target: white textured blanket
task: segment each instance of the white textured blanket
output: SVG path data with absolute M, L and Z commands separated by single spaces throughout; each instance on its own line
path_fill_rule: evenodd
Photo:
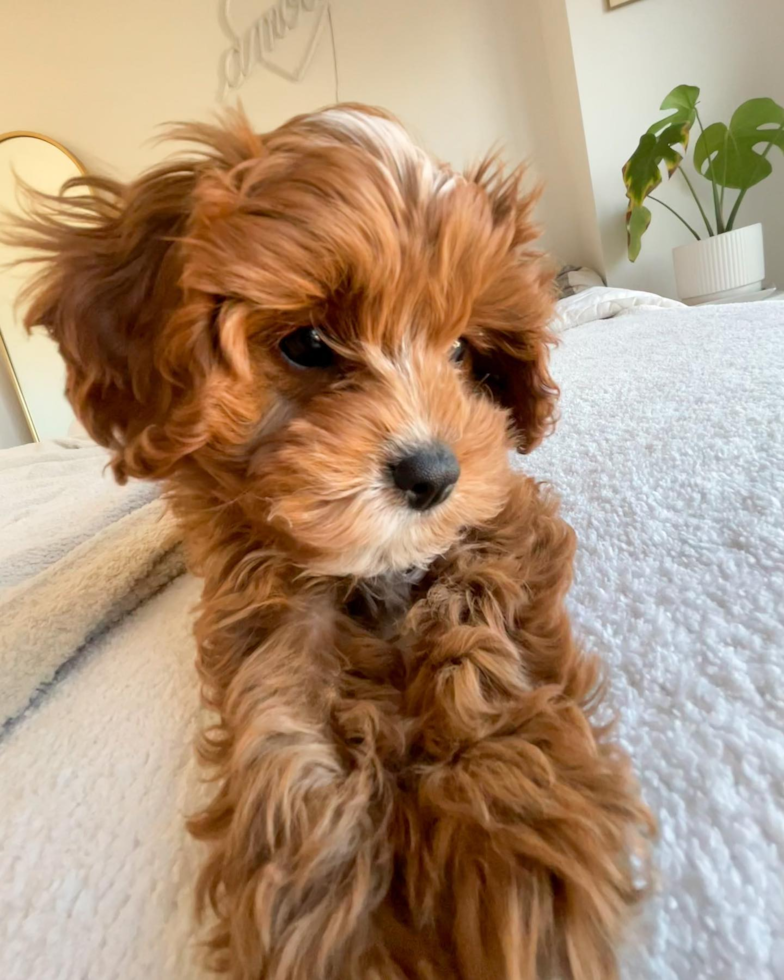
M 178 530 L 151 485 L 135 483 L 120 489 L 103 471 L 108 459 L 107 453 L 88 441 L 64 440 L 45 444 L 25 446 L 0 454 L 0 499 L 4 500 L 0 533 L 0 728 L 20 715 L 45 685 L 51 682 L 60 668 L 66 667 L 78 651 L 183 571 Z
M 781 498 L 784 476 L 784 304 L 764 303 L 745 306 L 637 312 L 570 330 L 555 357 L 554 370 L 563 390 L 563 421 L 556 435 L 520 465 L 557 485 L 580 540 L 576 582 L 570 600 L 578 631 L 608 662 L 622 738 L 635 757 L 648 801 L 659 818 L 661 891 L 646 914 L 641 947 L 628 950 L 626 980 L 782 980 L 784 969 L 784 532 Z M 190 918 L 195 853 L 181 826 L 197 785 L 190 754 L 196 699 L 188 611 L 199 585 L 186 576 L 97 640 L 0 741 L 0 975 L 6 980 L 195 980 L 201 976 L 192 959 Z
M 662 891 L 647 915 L 644 954 L 629 956 L 628 980 L 782 980 L 784 974 L 784 473 L 784 302 L 631 313 L 569 331 L 553 365 L 562 390 L 562 422 L 555 436 L 521 464 L 530 473 L 553 482 L 562 494 L 566 514 L 578 532 L 578 561 L 571 606 L 578 631 L 608 662 L 622 738 L 635 759 L 647 798 L 660 823 L 659 865 Z

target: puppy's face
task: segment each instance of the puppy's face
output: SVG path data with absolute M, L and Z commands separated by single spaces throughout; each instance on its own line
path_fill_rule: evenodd
M 64 198 L 59 207 L 78 224 L 30 222 L 26 238 L 49 250 L 53 259 L 34 286 L 28 323 L 44 323 L 59 342 L 69 368 L 69 395 L 91 434 L 114 450 L 118 476 L 174 477 L 180 485 L 197 487 L 216 508 L 230 507 L 252 542 L 275 538 L 303 567 L 320 574 L 365 576 L 427 563 L 454 543 L 464 529 L 490 520 L 505 503 L 510 447 L 532 448 L 551 422 L 555 391 L 546 370 L 550 285 L 530 247 L 529 200 L 519 198 L 517 178 L 504 179 L 491 163 L 462 176 L 432 162 L 393 121 L 369 109 L 342 107 L 298 119 L 260 138 L 239 118 L 225 128 L 193 127 L 185 134 L 205 145 L 203 156 L 159 168 L 128 187 L 93 180 L 91 196 Z
M 263 500 L 257 513 L 290 539 L 314 571 L 331 574 L 369 575 L 426 563 L 455 540 L 462 528 L 474 526 L 492 517 L 504 503 L 509 442 L 506 413 L 481 394 L 473 378 L 467 326 L 452 323 L 449 329 L 435 329 L 425 302 L 390 313 L 386 324 L 361 295 L 336 302 L 330 309 L 314 307 L 302 311 L 302 325 L 262 323 L 251 357 L 259 423 L 244 442 L 248 514 Z M 228 312 L 227 317 L 265 318 L 250 308 Z

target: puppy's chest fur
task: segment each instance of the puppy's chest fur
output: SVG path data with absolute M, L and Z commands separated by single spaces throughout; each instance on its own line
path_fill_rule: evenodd
M 417 592 L 417 588 L 427 574 L 421 569 L 417 568 L 401 573 L 392 573 L 361 581 L 354 587 L 344 606 L 347 615 L 378 639 L 394 645 L 399 642 L 405 619 Z

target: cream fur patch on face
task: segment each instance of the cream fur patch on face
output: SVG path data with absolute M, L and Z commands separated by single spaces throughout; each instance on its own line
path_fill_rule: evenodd
M 402 127 L 391 120 L 350 109 L 330 109 L 318 116 L 327 126 L 351 138 L 357 142 L 382 151 L 394 164 L 398 172 L 398 176 L 402 176 L 414 163 L 418 165 L 426 158 L 422 151 L 415 145 Z M 428 161 L 431 168 L 433 164 Z
M 393 120 L 354 109 L 335 108 L 326 110 L 313 118 L 334 131 L 369 149 L 381 158 L 397 180 L 401 180 L 413 171 L 419 173 L 419 182 L 425 192 L 434 193 L 449 193 L 462 179 L 448 168 L 437 166 L 426 152 L 416 145 L 402 126 Z

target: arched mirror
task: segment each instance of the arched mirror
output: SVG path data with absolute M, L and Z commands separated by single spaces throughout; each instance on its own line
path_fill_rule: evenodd
M 40 329 L 28 335 L 21 322 L 21 311 L 15 309 L 15 299 L 33 267 L 24 265 L 15 267 L 8 265 L 18 257 L 14 249 L 0 245 L 0 446 L 66 436 L 74 420 L 74 414 L 64 395 L 66 371 L 55 343 Z M 38 133 L 19 131 L 0 134 L 0 210 L 17 214 L 20 210 L 17 177 L 36 189 L 49 193 L 57 193 L 66 180 L 85 172 L 79 161 L 61 144 Z

